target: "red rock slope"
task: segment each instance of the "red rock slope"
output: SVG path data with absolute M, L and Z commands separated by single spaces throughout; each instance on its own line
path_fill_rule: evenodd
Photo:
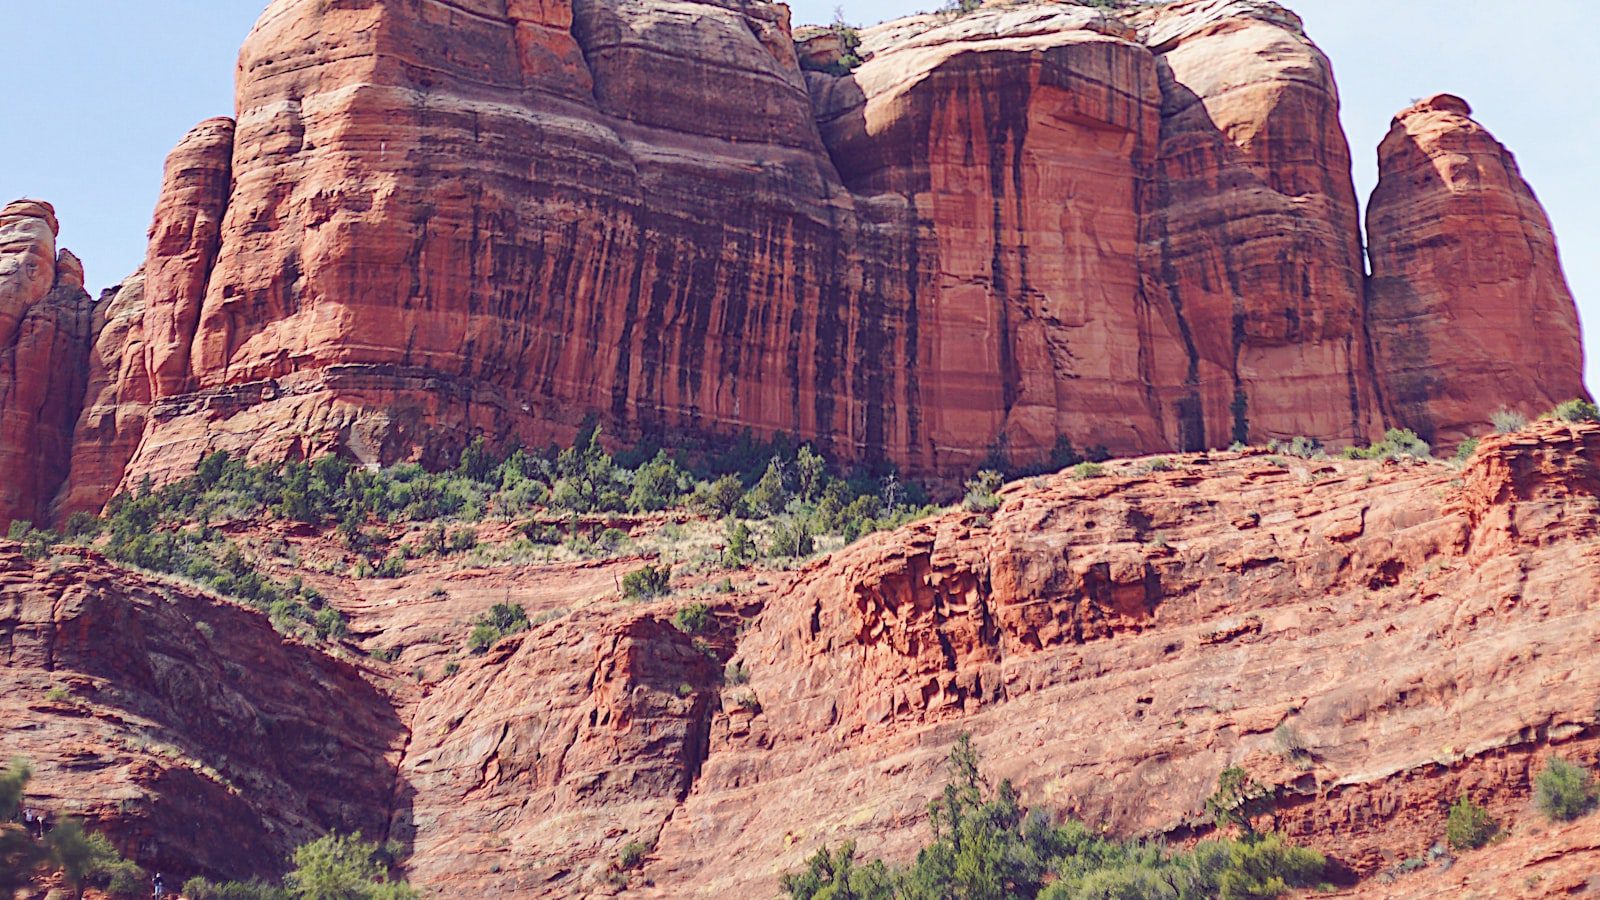
M 1204 831 L 1202 804 L 1221 768 L 1238 763 L 1284 792 L 1275 827 L 1334 856 L 1376 897 L 1393 888 L 1375 879 L 1439 841 L 1448 803 L 1467 792 L 1511 829 L 1505 845 L 1394 884 L 1508 885 L 1538 873 L 1554 886 L 1572 877 L 1547 854 L 1587 853 L 1588 831 L 1544 828 L 1528 803 L 1532 772 L 1552 753 L 1594 765 L 1600 755 L 1593 585 L 1599 581 L 1600 426 L 1545 422 L 1524 433 L 1489 437 L 1466 466 L 1285 459 L 1255 452 L 1113 462 L 1106 478 L 1047 477 L 1009 486 L 992 516 L 953 511 L 868 539 L 792 573 L 758 573 L 717 603 L 713 629 L 699 641 L 667 623 L 682 597 L 641 605 L 621 601 L 607 583 L 630 564 L 450 570 L 439 560 L 398 581 L 351 583 L 336 574 L 314 577 L 368 649 L 406 645 L 398 664 L 355 668 L 274 636 L 260 615 L 76 558 L 28 564 L 11 551 L 0 584 L 0 668 L 8 720 L 54 804 L 89 811 L 123 843 L 177 872 L 217 866 L 214 845 L 196 842 L 191 857 L 160 838 L 189 818 L 223 815 L 250 868 L 269 868 L 284 844 L 315 829 L 360 827 L 401 841 L 415 883 L 446 896 L 574 896 L 613 891 L 612 864 L 630 842 L 651 848 L 629 888 L 645 896 L 760 896 L 822 843 L 857 838 L 864 851 L 903 861 L 923 839 L 925 806 L 943 779 L 943 759 L 958 732 L 971 730 L 991 772 L 1015 780 L 1026 798 L 1120 832 L 1188 837 Z M 543 622 L 444 674 L 437 653 L 464 641 L 470 617 L 510 597 Z M 1310 761 L 1286 759 L 1273 732 L 1284 724 L 1298 734 Z M 302 560 L 343 552 L 294 535 Z M 423 691 L 398 670 L 427 664 Z M 220 813 L 195 813 L 196 798 L 214 798 Z M 718 678 L 729 661 L 749 680 Z
M 267 458 L 340 447 L 363 460 L 446 457 L 473 434 L 542 442 L 599 413 L 617 437 L 790 431 L 844 459 L 883 458 L 919 473 L 964 472 L 997 448 L 1021 463 L 1042 457 L 1060 437 L 1124 454 L 1305 434 L 1335 443 L 1408 423 L 1450 441 L 1471 427 L 1456 400 L 1530 407 L 1581 389 L 1575 313 L 1547 234 L 1510 228 L 1505 211 L 1537 212 L 1518 180 L 1484 180 L 1489 220 L 1464 200 L 1445 227 L 1482 236 L 1472 257 L 1534 254 L 1534 276 L 1457 302 L 1440 281 L 1460 253 L 1408 227 L 1385 226 L 1401 174 L 1387 143 L 1374 244 L 1380 279 L 1368 317 L 1348 150 L 1328 60 L 1282 7 L 1257 0 L 1185 0 L 1140 12 L 1112 13 L 1074 4 L 987 8 L 958 18 L 920 15 L 863 30 L 861 67 L 846 75 L 801 70 L 839 52 L 836 37 L 796 51 L 785 7 L 764 3 L 411 1 L 399 3 L 274 0 L 242 49 L 236 126 L 217 120 L 199 126 L 171 158 L 145 270 L 143 309 L 83 426 L 68 506 L 89 507 L 148 473 L 160 481 L 217 447 Z M 1507 334 L 1540 334 L 1552 346 L 1538 372 L 1492 381 L 1467 375 L 1521 365 L 1489 340 L 1443 330 L 1514 285 L 1527 302 L 1496 307 Z M 1415 281 L 1428 313 L 1394 307 L 1395 279 Z M 1460 386 L 1415 388 L 1419 367 L 1464 374 Z

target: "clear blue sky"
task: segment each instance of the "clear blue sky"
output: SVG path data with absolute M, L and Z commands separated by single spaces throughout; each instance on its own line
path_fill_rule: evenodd
M 63 220 L 62 242 L 84 258 L 92 290 L 110 285 L 139 265 L 165 153 L 190 126 L 209 116 L 230 114 L 235 51 L 264 5 L 264 0 L 0 0 L 0 34 L 6 35 L 8 85 L 0 100 L 7 133 L 0 145 L 0 202 L 27 194 L 56 204 Z M 1600 205 L 1600 98 L 1600 57 L 1592 43 L 1593 0 L 1547 0 L 1530 6 L 1471 0 L 1290 0 L 1315 40 L 1332 56 L 1344 103 L 1344 121 L 1355 158 L 1358 195 L 1365 198 L 1375 181 L 1375 149 L 1393 113 L 1414 99 L 1444 90 L 1462 95 L 1474 106 L 1476 116 L 1516 153 L 1523 170 L 1553 218 L 1570 282 L 1584 316 L 1590 385 L 1600 387 Z M 937 0 L 869 0 L 844 6 L 846 18 L 865 24 L 936 5 Z M 831 20 L 836 3 L 805 0 L 793 4 L 796 23 Z

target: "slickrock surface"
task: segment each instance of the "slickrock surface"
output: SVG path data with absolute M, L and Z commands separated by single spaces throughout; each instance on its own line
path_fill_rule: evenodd
M 285 844 L 315 828 L 357 827 L 401 841 L 412 881 L 438 896 L 577 896 L 614 892 L 613 865 L 628 843 L 650 847 L 628 890 L 643 896 L 762 896 L 821 844 L 857 838 L 864 852 L 903 861 L 925 839 L 925 805 L 944 779 L 944 758 L 957 733 L 970 730 L 992 776 L 1013 778 L 1027 800 L 1124 834 L 1204 835 L 1203 801 L 1222 768 L 1237 763 L 1283 793 L 1275 828 L 1334 857 L 1362 896 L 1460 883 L 1486 891 L 1539 877 L 1546 886 L 1575 885 L 1591 831 L 1544 825 L 1529 803 L 1532 774 L 1553 753 L 1593 766 L 1600 759 L 1599 674 L 1589 662 L 1599 625 L 1592 586 L 1599 580 L 1600 426 L 1542 422 L 1526 432 L 1488 437 L 1466 466 L 1277 458 L 1256 451 L 1113 462 L 1104 478 L 1043 477 L 1008 486 L 994 515 L 951 511 L 860 542 L 794 572 L 736 573 L 738 592 L 711 596 L 715 625 L 697 640 L 669 623 L 686 596 L 627 604 L 606 581 L 638 562 L 466 564 L 432 558 L 393 584 L 350 583 L 333 540 L 303 530 L 287 537 L 364 648 L 395 648 L 395 661 L 354 667 L 275 636 L 257 614 L 73 557 L 29 564 L 7 548 L 0 626 L 6 711 L 52 802 L 89 812 L 120 841 L 178 871 L 217 865 L 212 843 L 176 856 L 194 797 L 214 798 L 253 870 L 270 868 Z M 1441 840 L 1447 805 L 1464 792 L 1489 808 L 1511 834 L 1503 845 L 1388 881 L 1395 868 Z M 477 656 L 460 655 L 472 618 L 496 602 L 522 602 L 538 624 Z M 1274 732 L 1286 723 L 1309 758 L 1289 759 Z M 249 545 L 259 550 L 285 535 L 265 532 Z M 749 675 L 723 682 L 727 663 Z M 46 696 L 62 683 L 71 700 Z
M 839 459 L 884 459 L 922 475 L 963 475 L 998 448 L 1020 463 L 1042 458 L 1059 438 L 1124 454 L 1197 449 L 1299 434 L 1343 444 L 1409 424 L 1450 444 L 1497 405 L 1534 409 L 1583 392 L 1575 307 L 1562 286 L 1549 229 L 1512 227 L 1538 208 L 1513 171 L 1435 191 L 1395 185 L 1432 165 L 1395 162 L 1405 139 L 1390 136 L 1374 226 L 1374 315 L 1366 315 L 1357 210 L 1331 66 L 1291 12 L 1263 0 L 1187 0 L 1136 12 L 1051 3 L 912 17 L 861 30 L 861 67 L 839 75 L 840 38 L 812 31 L 797 50 L 785 7 L 759 2 L 413 0 L 397 3 L 274 0 L 240 54 L 236 121 L 203 122 L 173 153 L 155 218 L 135 353 L 99 350 L 106 386 L 90 399 L 65 508 L 93 507 L 112 487 L 183 474 L 208 449 L 274 459 L 338 448 L 364 461 L 447 458 L 474 434 L 528 443 L 567 438 L 586 415 L 599 414 L 612 437 L 700 440 L 745 429 L 807 437 Z M 1488 137 L 1471 137 L 1473 167 L 1507 166 Z M 1443 159 L 1434 136 L 1431 124 L 1410 156 Z M 1476 288 L 1456 301 L 1453 271 L 1465 265 Z M 1536 335 L 1547 352 L 1521 352 Z
M 282 639 L 264 615 L 184 587 L 118 569 L 89 552 L 30 562 L 15 544 L 0 543 L 0 707 L 5 753 L 33 760 L 36 773 L 28 788 L 30 803 L 59 819 L 74 814 L 114 834 L 123 852 L 153 870 L 220 877 L 273 876 L 292 848 L 331 829 L 358 830 L 381 841 L 393 812 L 409 804 L 409 791 L 393 777 L 406 732 L 389 699 L 364 679 L 360 670 L 308 646 Z
M 1515 383 L 1521 396 L 1507 405 L 1532 415 L 1582 391 L 1582 350 L 1568 290 L 1547 216 L 1520 173 L 1514 157 L 1472 118 L 1469 104 L 1457 97 L 1442 93 L 1398 113 L 1379 150 L 1380 176 L 1367 217 L 1373 276 L 1369 284 L 1371 329 L 1380 387 L 1393 414 L 1436 442 L 1449 446 L 1481 429 L 1481 399 Z
M 83 266 L 68 250 L 57 250 L 58 221 L 49 203 L 22 199 L 0 208 L 0 523 L 18 519 L 45 524 L 49 519 L 49 503 L 69 472 L 73 430 L 85 389 L 85 360 L 90 339 L 92 302 L 84 287 Z

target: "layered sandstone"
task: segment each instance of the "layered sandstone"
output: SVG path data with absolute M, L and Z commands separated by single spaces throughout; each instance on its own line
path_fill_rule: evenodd
M 811 36 L 797 52 L 784 8 L 754 0 L 715 4 L 632 1 L 342 3 L 274 0 L 240 54 L 237 123 L 205 122 L 172 154 L 152 236 L 138 354 L 128 354 L 93 408 L 121 411 L 86 424 L 79 451 L 91 457 L 72 503 L 91 506 L 120 468 L 123 485 L 180 474 L 212 448 L 271 458 L 339 449 L 365 461 L 447 458 L 473 434 L 532 443 L 563 438 L 592 414 L 618 439 L 700 440 L 745 429 L 806 437 L 843 461 L 883 460 L 924 475 L 958 474 L 999 450 L 1018 463 L 1039 459 L 1061 438 L 1122 453 L 1210 447 L 1303 433 L 1334 444 L 1366 440 L 1390 425 L 1466 427 L 1468 411 L 1407 388 L 1412 336 L 1456 314 L 1448 301 L 1426 316 L 1394 310 L 1395 277 L 1436 281 L 1452 265 L 1428 235 L 1398 238 L 1416 258 L 1375 245 L 1374 316 L 1366 315 L 1356 204 L 1331 67 L 1292 13 L 1263 0 L 1190 0 L 1125 13 L 1069 4 L 985 8 L 964 16 L 921 15 L 862 30 L 858 69 L 840 75 L 838 35 Z M 1555 394 L 1581 394 L 1574 308 L 1560 285 L 1549 234 L 1535 232 L 1517 251 L 1541 260 L 1516 287 L 1535 299 L 1496 307 L 1517 335 L 1539 332 L 1558 345 L 1539 380 L 1478 378 L 1454 394 L 1482 406 L 1540 407 Z M 1500 347 L 1437 336 L 1427 363 L 1486 372 L 1517 366 Z M 1514 238 L 1499 211 L 1482 225 L 1463 201 L 1451 234 L 1485 234 L 1475 260 Z M 1517 184 L 1487 185 L 1491 210 L 1526 207 Z M 1484 289 L 1470 303 L 1487 309 L 1503 295 Z
M 389 698 L 368 683 L 356 667 L 279 635 L 261 613 L 176 585 L 118 569 L 89 552 L 30 562 L 15 544 L 0 544 L 0 712 L 7 755 L 28 758 L 36 764 L 28 800 L 57 819 L 72 814 L 111 834 L 125 854 L 154 871 L 235 878 L 278 875 L 283 858 L 299 844 L 329 830 L 354 831 L 382 840 L 392 815 L 409 804 L 409 794 L 393 778 L 405 732 Z
M 1496 402 L 1535 415 L 1568 398 L 1584 395 L 1578 326 L 1548 218 L 1507 150 L 1473 118 L 1467 102 L 1444 93 L 1421 101 L 1398 114 L 1379 149 L 1380 176 L 1367 216 L 1372 272 L 1367 294 L 1378 385 L 1393 416 L 1435 442 L 1449 446 L 1480 431 L 1484 417 Z
M 43 201 L 21 200 L 0 208 L 0 524 L 18 520 L 43 523 L 49 519 L 49 503 L 70 469 L 72 432 L 85 389 L 84 362 L 90 337 L 92 301 L 84 288 L 83 265 L 69 252 L 56 246 L 59 227 L 53 208 Z
M 763 896 L 820 844 L 856 839 L 864 852 L 903 862 L 925 838 L 926 805 L 944 779 L 944 757 L 957 733 L 970 730 L 992 776 L 1013 778 L 1028 801 L 1118 832 L 1187 839 L 1208 831 L 1202 804 L 1222 767 L 1238 764 L 1281 792 L 1274 828 L 1331 854 L 1366 896 L 1517 885 L 1536 874 L 1555 889 L 1581 883 L 1593 828 L 1544 828 L 1529 803 L 1532 775 L 1551 754 L 1593 765 L 1600 756 L 1592 651 L 1600 562 L 1591 551 L 1600 503 L 1600 425 L 1546 422 L 1525 433 L 1488 437 L 1467 465 L 1283 459 L 1249 451 L 1114 462 L 1105 478 L 1044 477 L 1011 486 L 991 516 L 954 510 L 860 542 L 794 572 L 735 573 L 736 593 L 711 596 L 682 574 L 677 595 L 644 606 L 619 598 L 615 580 L 641 560 L 500 564 L 425 557 L 401 580 L 353 581 L 347 551 L 333 536 L 283 523 L 219 522 L 253 552 L 319 571 L 307 577 L 349 616 L 352 640 L 395 656 L 355 667 L 273 634 L 262 616 L 172 585 L 117 571 L 87 553 L 31 563 L 0 548 L 0 673 L 16 748 L 39 764 L 41 797 L 53 809 L 86 812 L 132 854 L 172 872 L 270 872 L 287 844 L 326 828 L 356 828 L 400 841 L 411 881 L 437 895 L 584 896 L 613 892 L 623 879 L 640 896 Z M 1504 846 L 1388 884 L 1381 879 L 1440 840 L 1448 804 L 1466 792 L 1512 831 Z M 474 617 L 498 602 L 521 602 L 538 624 L 477 656 L 461 652 Z M 693 636 L 668 624 L 681 603 L 712 602 L 712 626 Z M 1307 761 L 1289 758 L 1274 733 L 1283 724 L 1299 735 Z M 649 847 L 637 871 L 615 871 L 628 844 Z M 485 526 L 484 542 L 510 541 L 515 529 Z

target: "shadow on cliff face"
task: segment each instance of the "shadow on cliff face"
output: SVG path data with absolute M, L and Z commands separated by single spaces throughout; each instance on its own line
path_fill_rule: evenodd
M 11 650 L 0 674 L 8 695 L 36 700 L 46 684 L 71 690 L 71 701 L 29 707 L 34 724 L 8 732 L 9 749 L 36 762 L 41 803 L 62 813 L 84 813 L 145 868 L 177 874 L 229 878 L 280 875 L 294 847 L 329 831 L 360 832 L 369 839 L 386 840 L 391 821 L 408 818 L 412 791 L 396 781 L 396 762 L 406 731 L 389 699 L 365 680 L 355 667 L 306 644 L 281 638 L 261 614 L 175 586 L 58 557 L 48 581 L 15 554 L 0 553 L 0 644 Z
M 1410 281 L 1402 277 L 1372 275 L 1366 280 L 1366 302 L 1369 319 L 1386 323 L 1382 330 L 1384 338 L 1372 338 L 1373 354 L 1381 379 L 1382 398 L 1389 418 L 1400 426 L 1413 429 L 1422 439 L 1431 443 L 1436 439 L 1436 427 L 1431 414 L 1431 402 L 1443 394 L 1445 384 L 1432 364 L 1432 349 L 1426 319 L 1430 318 L 1428 305 Z

